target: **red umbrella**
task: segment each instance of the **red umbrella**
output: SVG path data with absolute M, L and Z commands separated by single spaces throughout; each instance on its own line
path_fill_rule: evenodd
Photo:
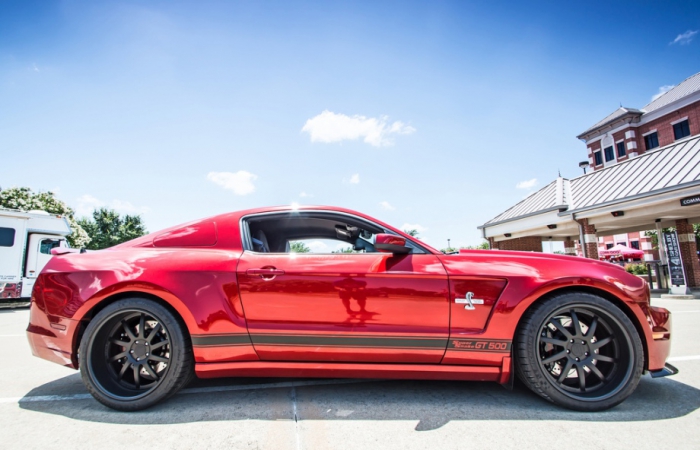
M 599 256 L 604 257 L 621 257 L 625 259 L 643 259 L 645 253 L 641 250 L 633 249 L 620 244 L 618 244 L 608 249 L 599 251 Z

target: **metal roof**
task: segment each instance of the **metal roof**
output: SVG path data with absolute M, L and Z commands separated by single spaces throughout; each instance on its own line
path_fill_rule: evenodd
M 700 90 L 700 73 L 691 76 L 676 86 L 652 101 L 643 108 L 642 109 L 645 113 L 649 113 L 673 102 L 679 100 Z
M 700 72 L 689 77 L 679 84 L 652 101 L 640 110 L 632 108 L 621 107 L 577 136 L 580 140 L 584 135 L 613 122 L 627 114 L 643 116 L 690 95 L 700 91 Z
M 555 209 L 557 209 L 560 205 L 563 209 L 567 207 L 565 201 L 563 200 L 557 204 L 557 183 L 563 183 L 564 178 L 560 177 L 543 188 L 529 196 L 520 202 L 489 221 L 485 225 L 493 224 L 507 221 Z
M 700 135 L 670 145 L 603 169 L 594 171 L 571 180 L 559 178 L 487 222 L 479 228 L 484 228 L 498 223 L 512 221 L 558 209 L 562 210 L 559 215 L 569 215 L 584 209 L 589 209 L 668 191 L 696 184 L 700 185 Z M 561 186 L 558 197 L 557 186 Z
M 576 137 L 580 138 L 590 132 L 610 123 L 612 123 L 616 120 L 626 115 L 632 115 L 641 116 L 644 112 L 637 109 L 622 107 L 622 106 L 616 110 L 612 113 L 583 132 Z

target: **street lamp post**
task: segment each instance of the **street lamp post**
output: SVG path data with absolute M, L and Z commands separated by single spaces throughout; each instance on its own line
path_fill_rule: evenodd
M 583 161 L 579 163 L 579 167 L 583 169 L 584 174 L 586 174 L 586 169 L 591 166 L 590 165 L 588 161 Z

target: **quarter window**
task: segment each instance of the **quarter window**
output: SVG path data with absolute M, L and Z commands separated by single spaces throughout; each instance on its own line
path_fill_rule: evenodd
M 616 144 L 617 150 L 617 154 L 618 158 L 626 155 L 625 145 L 624 142 L 619 142 Z
M 0 227 L 0 247 L 10 247 L 14 246 L 15 234 L 15 229 L 12 228 Z
M 605 161 L 608 162 L 614 160 L 614 153 L 613 148 L 611 145 L 610 147 L 606 147 L 604 150 L 605 156 Z
M 594 152 L 595 164 L 596 166 L 602 164 L 602 155 L 601 151 L 596 151 L 598 152 Z
M 658 138 L 658 134 L 659 133 L 655 132 L 644 136 L 646 150 L 650 150 L 659 146 Z
M 675 140 L 681 139 L 690 135 L 689 123 L 687 119 L 683 121 L 673 125 L 674 135 Z

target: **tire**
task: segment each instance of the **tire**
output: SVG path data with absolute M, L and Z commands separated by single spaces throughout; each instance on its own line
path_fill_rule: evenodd
M 182 324 L 169 310 L 156 302 L 139 298 L 127 298 L 111 304 L 97 314 L 89 323 L 80 343 L 79 358 L 81 377 L 87 389 L 96 400 L 108 407 L 122 411 L 135 411 L 145 409 L 172 396 L 189 382 L 194 377 L 194 362 L 191 341 Z
M 560 406 L 579 411 L 601 411 L 614 407 L 631 395 L 637 386 L 644 367 L 644 352 L 641 340 L 633 324 L 623 311 L 609 301 L 593 294 L 574 292 L 553 296 L 532 307 L 524 316 L 516 334 L 516 372 L 523 383 L 536 394 Z

